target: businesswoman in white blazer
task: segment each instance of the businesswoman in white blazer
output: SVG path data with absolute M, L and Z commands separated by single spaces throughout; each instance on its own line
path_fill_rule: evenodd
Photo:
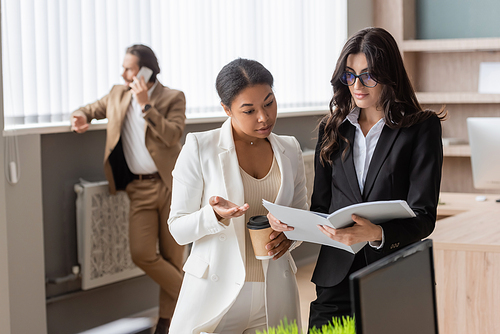
M 285 317 L 300 324 L 298 291 L 295 276 L 296 268 L 289 251 L 294 244 L 280 232 L 273 232 L 266 247 L 274 259 L 260 261 L 255 258 L 245 223 L 254 215 L 266 215 L 267 211 L 262 205 L 262 199 L 301 209 L 307 209 L 304 167 L 299 142 L 293 137 L 276 135 L 272 133 L 277 117 L 277 102 L 272 89 L 273 79 L 271 73 L 255 60 L 237 59 L 226 65 L 218 74 L 216 86 L 223 108 L 229 117 L 220 128 L 205 132 L 188 134 L 173 172 L 173 188 L 171 212 L 168 222 L 171 233 L 179 244 L 193 243 L 191 253 L 184 266 L 185 275 L 170 329 L 174 334 L 195 333 L 246 334 L 276 326 Z

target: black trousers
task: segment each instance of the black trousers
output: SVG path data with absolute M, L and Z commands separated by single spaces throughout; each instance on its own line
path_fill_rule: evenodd
M 355 258 L 348 273 L 340 283 L 331 287 L 326 287 L 316 286 L 316 292 L 317 298 L 310 303 L 309 330 L 314 327 L 319 328 L 331 322 L 333 317 L 352 316 L 353 312 L 351 308 L 351 300 L 349 280 L 350 274 L 366 266 L 367 264 L 363 249 L 355 255 Z

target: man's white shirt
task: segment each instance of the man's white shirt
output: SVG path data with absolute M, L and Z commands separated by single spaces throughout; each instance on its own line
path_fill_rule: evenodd
M 144 114 L 141 107 L 138 103 L 134 94 L 132 94 L 132 98 L 125 117 L 121 133 L 124 155 L 128 166 L 132 173 L 137 174 L 152 174 L 158 171 L 156 166 L 145 144 L 145 126 Z M 148 90 L 148 97 L 151 98 L 151 95 L 158 83 L 157 80 L 154 85 Z

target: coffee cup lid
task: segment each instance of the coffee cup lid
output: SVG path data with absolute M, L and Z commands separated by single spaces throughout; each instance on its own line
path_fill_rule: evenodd
M 247 224 L 247 228 L 255 230 L 269 228 L 270 226 L 267 216 L 263 215 L 258 215 L 260 216 L 254 216 L 250 218 Z

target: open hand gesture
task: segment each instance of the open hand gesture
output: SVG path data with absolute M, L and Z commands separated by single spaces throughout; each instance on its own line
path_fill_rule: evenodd
M 75 115 L 71 117 L 71 128 L 74 132 L 79 133 L 83 133 L 87 131 L 89 127 L 89 125 L 85 116 L 77 115 Z
M 222 219 L 229 219 L 239 217 L 243 215 L 247 210 L 248 210 L 249 206 L 246 202 L 243 206 L 239 206 L 219 196 L 212 196 L 209 200 L 210 205 L 211 205 L 219 221 Z

